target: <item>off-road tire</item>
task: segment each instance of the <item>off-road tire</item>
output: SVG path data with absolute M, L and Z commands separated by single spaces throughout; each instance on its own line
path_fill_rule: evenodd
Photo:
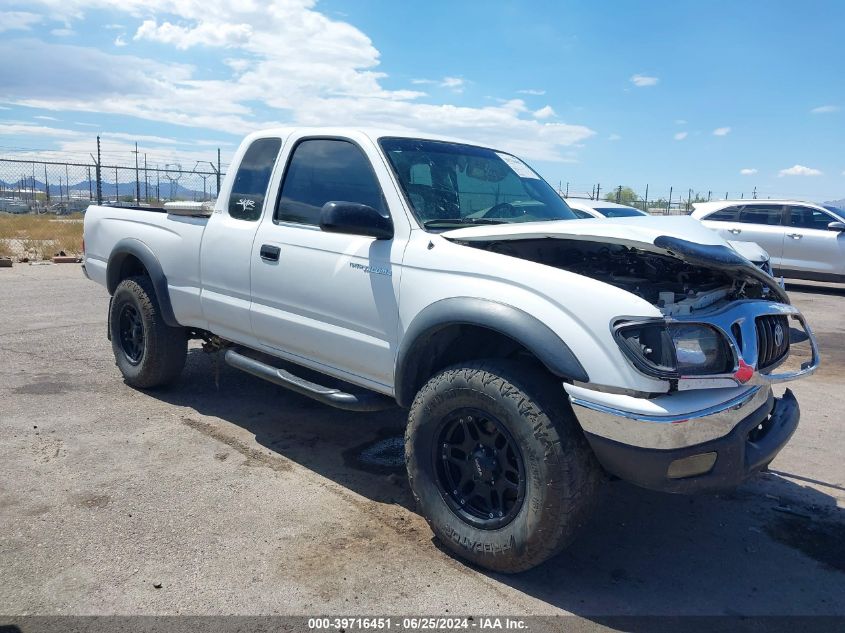
M 538 565 L 558 553 L 571 542 L 590 514 L 598 497 L 602 472 L 575 418 L 560 382 L 541 369 L 529 364 L 497 359 L 460 364 L 443 370 L 428 381 L 418 393 L 411 408 L 405 439 L 406 464 L 411 488 L 423 515 L 443 546 L 459 557 L 490 570 L 506 573 L 517 573 Z M 519 512 L 506 525 L 493 529 L 478 528 L 463 519 L 447 504 L 447 495 L 438 484 L 436 458 L 438 430 L 450 413 L 467 407 L 482 410 L 497 418 L 508 431 L 521 452 L 525 468 L 525 492 Z
M 115 291 L 111 301 L 109 317 L 109 331 L 116 363 L 128 385 L 143 389 L 151 389 L 168 385 L 178 378 L 185 364 L 187 352 L 187 336 L 184 328 L 169 326 L 164 322 L 151 280 L 146 276 L 136 276 L 121 281 Z M 121 340 L 121 316 L 125 309 L 129 314 L 134 310 L 139 315 L 143 339 L 141 357 L 133 363 Z

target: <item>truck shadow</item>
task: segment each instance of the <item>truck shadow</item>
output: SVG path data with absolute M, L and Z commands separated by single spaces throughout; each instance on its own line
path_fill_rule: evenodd
M 715 496 L 674 496 L 642 490 L 618 481 L 610 482 L 589 526 L 566 552 L 538 568 L 514 577 L 465 568 L 466 573 L 484 575 L 492 582 L 507 585 L 542 602 L 614 628 L 629 630 L 653 628 L 656 623 L 627 617 L 646 615 L 708 615 L 845 614 L 845 514 L 832 495 L 842 489 L 841 482 L 813 482 L 815 487 L 804 486 L 800 477 L 778 472 L 762 474 L 731 494 Z M 237 425 L 255 436 L 255 440 L 273 454 L 293 461 L 372 501 L 417 512 L 405 478 L 401 452 L 406 413 L 399 409 L 375 413 L 351 413 L 333 409 L 223 366 L 215 386 L 213 358 L 192 349 L 180 386 L 154 395 L 170 403 Z

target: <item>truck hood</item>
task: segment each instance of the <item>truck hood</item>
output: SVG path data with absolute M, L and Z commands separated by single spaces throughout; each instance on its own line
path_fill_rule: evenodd
M 670 217 L 641 217 L 602 219 L 565 220 L 542 222 L 510 223 L 466 227 L 443 232 L 440 236 L 453 241 L 467 243 L 554 239 L 613 244 L 673 257 L 690 265 L 727 272 L 737 278 L 752 279 L 768 288 L 783 303 L 790 303 L 787 295 L 770 276 L 748 260 L 716 233 L 689 216 Z
M 698 221 L 686 216 L 669 217 L 639 217 L 603 219 L 564 220 L 541 222 L 532 222 L 464 227 L 443 232 L 441 236 L 454 241 L 499 241 L 553 238 L 611 243 L 639 248 L 655 252 L 666 253 L 665 249 L 656 246 L 654 241 L 663 236 L 678 238 L 703 245 L 727 246 L 726 242 L 713 231 L 705 227 Z

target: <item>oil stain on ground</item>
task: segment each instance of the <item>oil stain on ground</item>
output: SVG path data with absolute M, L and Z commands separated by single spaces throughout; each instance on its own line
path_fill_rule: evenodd
M 828 568 L 845 573 L 845 524 L 837 521 L 817 520 L 806 519 L 798 516 L 786 516 L 777 518 L 765 527 L 766 533 L 775 540 L 799 551 Z

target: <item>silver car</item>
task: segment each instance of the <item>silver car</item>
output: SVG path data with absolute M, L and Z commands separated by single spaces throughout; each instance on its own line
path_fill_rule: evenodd
M 756 242 L 769 253 L 775 274 L 785 277 L 822 281 L 845 282 L 845 211 L 838 208 L 791 200 L 735 200 L 694 204 L 692 216 L 727 239 L 738 239 Z

